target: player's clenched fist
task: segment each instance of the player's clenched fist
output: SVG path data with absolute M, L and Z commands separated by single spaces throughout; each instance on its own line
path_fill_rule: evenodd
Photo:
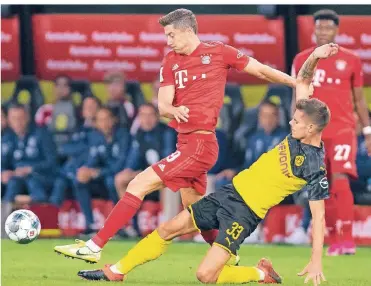
M 172 114 L 177 121 L 178 123 L 183 122 L 188 122 L 189 114 L 189 109 L 187 107 L 182 105 L 183 106 L 175 107 L 174 108 L 173 107 Z
M 338 53 L 339 47 L 338 45 L 334 43 L 329 43 L 331 44 L 327 44 L 317 47 L 314 52 L 314 56 L 319 59 L 325 59 Z

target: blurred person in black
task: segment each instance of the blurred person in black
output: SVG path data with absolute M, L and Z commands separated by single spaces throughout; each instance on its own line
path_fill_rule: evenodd
M 130 150 L 125 169 L 116 175 L 115 180 L 115 184 L 120 197 L 125 193 L 126 188 L 131 180 L 139 173 L 156 162 L 161 158 L 165 157 L 175 151 L 176 137 L 176 133 L 164 124 L 159 122 L 159 115 L 157 109 L 152 104 L 148 103 L 140 106 L 138 116 L 139 128 L 135 136 Z M 156 192 L 150 197 L 158 198 L 158 193 Z
M 3 207 L 7 209 L 7 213 L 11 211 L 12 205 L 17 195 L 21 195 L 27 191 L 30 196 L 26 198 L 24 202 L 47 202 L 48 192 L 52 187 L 57 172 L 56 149 L 50 133 L 46 130 L 42 128 L 35 128 L 29 122 L 29 115 L 25 107 L 19 104 L 15 104 L 9 107 L 8 114 L 8 119 L 9 125 L 14 133 L 10 138 L 12 147 L 8 150 L 10 155 L 2 162 L 4 169 L 2 169 L 2 181 L 7 183 L 7 189 L 3 198 Z
M 94 222 L 91 203 L 92 196 L 109 199 L 115 203 L 119 200 L 114 183 L 114 177 L 120 170 L 124 169 L 131 141 L 131 137 L 127 128 L 120 127 L 116 123 L 117 119 L 113 114 L 110 108 L 103 107 L 98 110 L 96 115 L 95 130 L 89 132 L 88 143 L 89 153 L 86 160 L 77 171 L 74 189 L 74 194 L 80 205 L 86 220 L 86 233 L 91 233 L 94 228 Z M 102 186 L 104 186 L 106 192 L 102 192 Z
M 82 106 L 82 116 L 83 122 L 79 129 L 71 137 L 70 141 L 59 147 L 59 154 L 67 158 L 67 160 L 60 169 L 57 179 L 55 180 L 53 190 L 49 199 L 49 202 L 58 207 L 62 204 L 65 198 L 67 190 L 73 188 L 73 182 L 76 178 L 77 169 L 82 166 L 88 157 L 89 151 L 89 134 L 94 128 L 96 114 L 101 105 L 99 100 L 95 97 L 88 97 L 84 99 Z
M 135 107 L 133 103 L 129 101 L 130 96 L 126 90 L 126 82 L 125 75 L 121 72 L 109 72 L 104 76 L 104 80 L 108 94 L 108 100 L 107 105 L 114 113 L 114 114 L 118 119 L 120 125 L 129 128 L 133 122 L 136 112 Z

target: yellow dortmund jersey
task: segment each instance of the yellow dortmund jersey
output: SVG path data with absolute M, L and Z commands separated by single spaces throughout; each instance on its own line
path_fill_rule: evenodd
M 329 197 L 328 188 L 328 182 L 326 176 L 326 171 L 324 165 L 324 150 L 322 142 L 320 148 L 308 144 L 304 144 L 289 135 L 273 149 L 268 152 L 263 154 L 251 167 L 242 171 L 233 178 L 233 185 L 249 207 L 261 218 L 264 218 L 268 210 L 272 207 L 280 203 L 285 197 L 298 191 L 307 185 L 308 196 L 309 200 L 321 200 Z

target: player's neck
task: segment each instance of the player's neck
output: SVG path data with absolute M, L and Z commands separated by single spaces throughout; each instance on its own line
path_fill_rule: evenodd
M 193 53 L 197 48 L 200 44 L 201 42 L 199 38 L 196 35 L 190 39 L 189 43 L 186 48 L 184 52 L 185 55 L 189 55 Z
M 321 136 L 319 133 L 318 135 L 310 136 L 312 137 L 303 138 L 301 141 L 301 143 L 314 146 L 317 147 L 321 147 Z

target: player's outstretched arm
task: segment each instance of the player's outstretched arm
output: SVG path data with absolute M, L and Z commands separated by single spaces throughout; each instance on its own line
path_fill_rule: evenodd
M 173 103 L 174 98 L 175 94 L 175 89 L 174 85 L 167 85 L 169 86 L 160 87 L 158 94 L 158 105 L 160 116 L 163 116 L 172 119 L 176 118 L 175 119 L 179 122 L 184 121 L 182 122 L 187 122 L 188 120 L 189 114 L 189 110 L 188 108 L 184 106 L 174 107 L 172 103 Z
M 295 87 L 296 83 L 296 82 L 295 78 L 291 77 L 291 76 L 276 69 L 270 67 L 262 63 L 255 59 L 250 57 L 248 63 L 244 69 L 244 71 L 251 75 L 270 82 L 275 83 L 283 84 L 291 87 Z
M 298 74 L 296 81 L 296 101 L 303 99 L 308 99 L 312 95 L 313 91 L 313 86 L 311 85 L 313 78 L 314 72 L 318 62 L 321 59 L 325 59 L 331 56 L 336 54 L 338 51 L 338 45 L 331 43 L 316 48 L 307 59 L 301 68 Z
M 312 279 L 314 285 L 319 285 L 322 280 L 325 281 L 324 275 L 322 271 L 322 256 L 324 239 L 325 225 L 325 209 L 324 200 L 318 200 L 316 201 L 309 201 L 309 203 L 312 215 L 312 222 L 313 226 L 312 231 L 312 237 L 313 241 L 312 248 L 312 255 L 309 264 L 297 275 L 302 276 L 307 275 L 305 282 L 306 283 Z

